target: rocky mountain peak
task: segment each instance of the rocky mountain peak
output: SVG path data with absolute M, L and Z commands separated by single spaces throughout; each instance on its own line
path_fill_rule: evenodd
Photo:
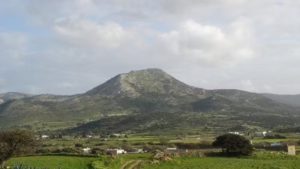
M 97 94 L 109 96 L 124 95 L 132 97 L 137 97 L 141 95 L 148 94 L 163 95 L 167 94 L 182 95 L 189 95 L 196 94 L 198 89 L 185 84 L 176 79 L 162 70 L 154 68 L 146 69 L 134 71 L 118 75 L 99 86 L 87 92 L 87 94 L 93 95 Z

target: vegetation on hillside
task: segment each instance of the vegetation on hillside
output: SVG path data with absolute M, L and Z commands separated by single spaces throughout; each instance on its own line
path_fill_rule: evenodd
M 105 83 L 83 94 L 68 96 L 43 95 L 26 97 L 7 101 L 0 105 L 0 128 L 22 127 L 38 131 L 51 131 L 69 129 L 65 131 L 71 132 L 75 131 L 84 132 L 88 131 L 95 132 L 101 132 L 105 131 L 134 133 L 139 132 L 169 132 L 181 130 L 188 130 L 197 129 L 201 131 L 208 129 L 221 132 L 228 130 L 237 125 L 246 125 L 253 128 L 261 128 L 272 129 L 278 126 L 291 126 L 300 122 L 300 116 L 299 109 L 275 101 L 259 94 L 236 90 L 208 90 L 192 87 L 179 81 L 161 70 L 155 69 L 146 69 L 116 76 Z

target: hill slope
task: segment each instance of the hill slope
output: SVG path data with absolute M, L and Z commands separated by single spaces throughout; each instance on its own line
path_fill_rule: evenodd
M 268 98 L 261 94 L 252 93 L 238 90 L 207 90 L 193 87 L 183 83 L 161 70 L 157 69 L 145 69 L 147 70 L 134 71 L 124 74 L 120 74 L 101 85 L 80 95 L 66 96 L 43 95 L 27 97 L 20 99 L 7 101 L 0 106 L 0 128 L 17 127 L 25 127 L 37 130 L 58 130 L 65 129 L 69 132 L 155 132 L 193 130 L 228 130 L 237 126 L 244 126 L 258 128 L 273 128 L 279 126 L 292 126 L 300 122 L 300 117 L 299 108 L 280 103 Z
M 8 101 L 13 100 L 21 99 L 26 97 L 30 97 L 32 95 L 22 93 L 12 92 L 8 92 L 10 93 L 6 93 L 0 94 L 0 104 L 1 104 Z
M 275 101 L 289 105 L 293 106 L 300 107 L 300 95 L 283 95 L 269 94 L 265 94 L 263 95 Z

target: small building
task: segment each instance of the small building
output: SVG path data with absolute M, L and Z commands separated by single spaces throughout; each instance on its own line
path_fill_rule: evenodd
M 265 137 L 271 134 L 271 132 L 269 131 L 263 131 L 261 132 L 255 132 L 254 136 L 255 135 L 257 137 Z
M 126 153 L 128 152 L 123 149 L 108 149 L 106 150 L 107 154 L 112 155 L 126 154 L 128 154 Z
M 130 150 L 127 150 L 127 153 L 131 154 L 135 154 L 144 153 L 144 150 L 142 149 L 134 149 Z
M 287 144 L 287 154 L 290 155 L 296 155 L 296 146 L 294 145 Z
M 271 143 L 270 146 L 273 147 L 282 147 L 286 145 L 284 143 L 280 143 L 276 142 L 277 143 Z
M 114 133 L 109 136 L 113 138 L 118 138 L 125 137 L 125 134 L 115 133 Z
M 279 151 L 283 151 L 287 153 L 289 155 L 296 155 L 296 146 L 294 144 L 280 143 L 272 143 L 268 149 L 268 150 Z
M 240 135 L 242 136 L 243 134 L 239 132 L 235 131 L 231 131 L 233 132 L 228 132 L 229 134 Z
M 170 151 L 177 151 L 177 148 L 175 147 L 169 147 L 165 149 L 167 150 L 166 151 L 172 152 Z
M 44 139 L 48 139 L 50 137 L 47 135 L 41 135 L 41 138 Z
M 84 154 L 89 154 L 91 152 L 91 148 L 87 147 L 82 149 Z

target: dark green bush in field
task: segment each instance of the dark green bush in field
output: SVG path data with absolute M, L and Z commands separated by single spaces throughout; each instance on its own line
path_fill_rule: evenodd
M 51 150 L 47 148 L 42 148 L 44 149 L 37 149 L 35 153 L 38 154 L 47 154 L 51 153 Z
M 211 143 L 175 143 L 176 147 L 180 149 L 199 149 L 208 148 L 212 148 L 212 147 Z
M 106 153 L 105 149 L 99 148 L 94 148 L 91 150 L 91 154 L 98 155 L 102 154 L 101 155 L 107 154 Z
M 225 135 L 218 136 L 214 142 L 213 141 L 213 146 L 215 147 L 222 148 L 222 152 L 226 155 L 231 156 L 250 155 L 251 155 L 253 151 L 253 147 L 250 142 L 249 140 L 242 136 L 233 134 L 223 134 Z
M 81 152 L 81 151 L 74 148 L 68 147 L 64 147 L 66 148 L 56 149 L 54 150 L 50 153 L 61 154 L 77 154 Z
M 156 145 L 144 145 L 143 148 L 144 151 L 149 152 L 156 152 L 156 150 L 158 150 L 162 151 L 166 149 L 167 147 L 166 146 Z
M 83 144 L 77 143 L 76 142 L 75 147 L 80 148 L 84 147 Z
M 33 151 L 35 146 L 36 146 L 36 141 L 34 136 L 31 132 L 20 130 L 14 130 L 10 131 L 4 131 L 0 132 L 0 167 L 4 167 L 6 161 L 12 157 L 16 155 L 22 155 Z
M 286 137 L 278 134 L 274 134 L 276 135 L 268 135 L 263 138 L 265 139 L 286 139 Z

